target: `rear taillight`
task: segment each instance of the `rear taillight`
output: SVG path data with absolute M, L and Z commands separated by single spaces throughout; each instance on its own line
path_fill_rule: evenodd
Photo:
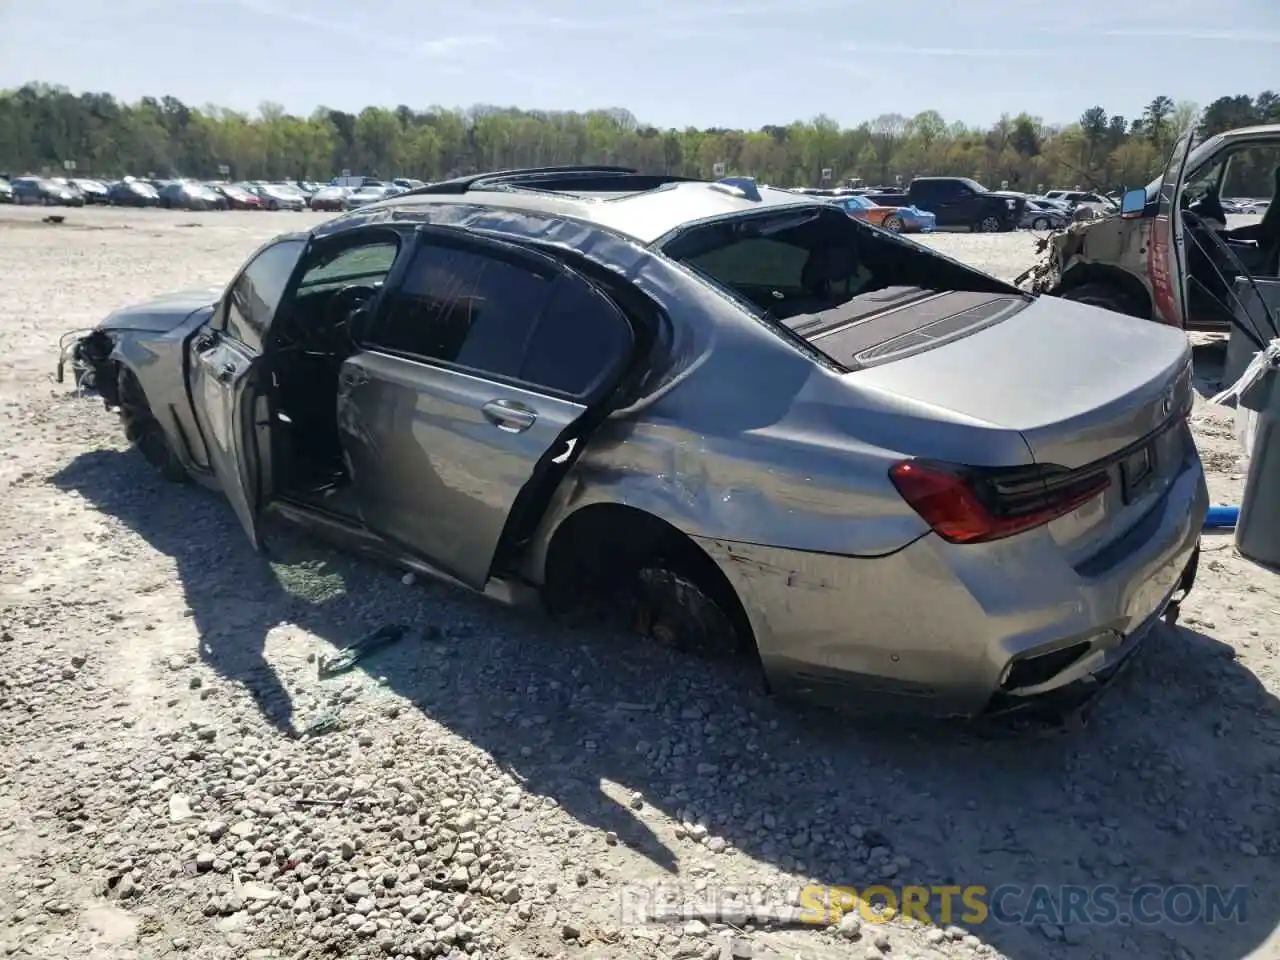
M 899 493 L 939 536 L 953 543 L 982 543 L 1005 538 L 1043 525 L 1072 512 L 1110 486 L 1110 474 L 1104 469 L 1077 476 L 1052 468 L 1018 468 L 1007 470 L 967 467 L 922 460 L 907 460 L 890 467 L 889 476 Z

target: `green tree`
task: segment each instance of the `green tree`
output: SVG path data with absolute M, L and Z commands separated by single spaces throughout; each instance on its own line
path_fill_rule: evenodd
M 465 111 L 437 106 L 369 106 L 355 114 L 320 106 L 308 116 L 295 116 L 278 104 L 266 102 L 252 115 L 211 105 L 198 107 L 169 96 L 147 97 L 129 104 L 103 92 L 74 93 L 61 87 L 34 83 L 0 93 L 0 169 L 13 174 L 60 170 L 66 160 L 75 160 L 78 173 L 108 178 L 124 175 L 216 177 L 225 163 L 236 179 L 327 178 L 340 171 L 436 180 L 481 170 L 526 165 L 617 163 L 647 171 L 709 177 L 715 163 L 724 162 L 731 172 L 782 185 L 814 185 L 827 167 L 837 179 L 855 176 L 883 184 L 918 175 L 971 176 L 997 187 L 1002 179 L 1023 187 L 1091 182 L 1106 187 L 1147 182 L 1161 170 L 1176 124 L 1190 116 L 1190 106 L 1157 96 L 1132 124 L 1096 105 L 1083 112 L 1078 123 L 1054 128 L 1025 113 L 1007 113 L 988 129 L 969 128 L 928 109 L 909 118 L 890 112 L 848 129 L 827 117 L 749 129 L 661 129 L 642 123 L 628 110 L 528 111 L 482 104 Z M 1207 134 L 1247 123 L 1280 122 L 1280 95 L 1268 92 L 1222 98 L 1209 105 L 1199 132 Z

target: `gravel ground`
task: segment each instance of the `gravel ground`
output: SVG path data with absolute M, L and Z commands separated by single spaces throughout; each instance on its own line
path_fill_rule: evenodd
M 255 555 L 220 497 L 163 483 L 124 445 L 113 415 L 51 380 L 57 335 L 144 295 L 226 281 L 248 252 L 272 234 L 314 223 L 313 214 L 68 211 L 62 227 L 39 224 L 41 210 L 0 210 L 0 407 L 2 411 L 0 605 L 0 954 L 49 958 L 385 956 L 663 958 L 1204 958 L 1280 955 L 1265 943 L 1280 915 L 1278 822 L 1280 581 L 1236 556 L 1228 539 L 1206 539 L 1200 579 L 1177 628 L 1161 627 L 1082 732 L 998 743 L 946 729 L 873 728 L 765 699 L 744 676 L 679 660 L 599 626 L 557 627 L 335 552 L 308 540 L 276 535 L 271 561 Z M 1145 884 L 1246 887 L 1243 917 L 1221 922 L 1092 923 L 1043 913 L 1019 923 L 964 923 L 930 905 L 932 923 L 846 919 L 826 928 L 747 918 L 646 923 L 619 910 L 655 884 L 677 885 L 696 906 L 727 890 L 784 907 L 803 883 L 1017 886 L 1005 907 L 1022 910 L 1032 889 L 1109 885 L 1124 893 Z M 1216 502 L 1237 502 L 1242 487 L 1228 412 L 1201 407 L 1193 416 Z M 1009 278 L 1030 262 L 1033 238 L 1017 235 L 940 235 L 927 243 Z M 342 676 L 319 679 L 317 659 L 388 621 L 412 624 L 411 636 Z M 300 738 L 289 731 L 327 718 L 333 728 Z

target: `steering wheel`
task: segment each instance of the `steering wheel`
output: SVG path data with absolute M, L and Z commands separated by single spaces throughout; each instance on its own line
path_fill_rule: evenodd
M 334 293 L 330 299 L 325 312 L 325 335 L 331 338 L 335 348 L 340 346 L 345 348 L 352 339 L 348 324 L 352 315 L 357 309 L 370 303 L 378 295 L 378 289 L 374 286 L 363 284 L 346 285 Z

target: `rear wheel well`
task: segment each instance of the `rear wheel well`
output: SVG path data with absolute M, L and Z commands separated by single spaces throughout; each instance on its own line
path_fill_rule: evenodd
M 1121 312 L 1146 319 L 1152 316 L 1152 298 L 1140 280 L 1125 271 L 1111 267 L 1092 264 L 1077 267 L 1068 271 L 1054 290 L 1050 291 L 1051 295 L 1060 296 L 1087 286 L 1109 287 L 1119 295 L 1117 300 L 1127 308 Z
M 689 536 L 667 522 L 641 510 L 618 504 L 594 504 L 578 510 L 558 526 L 547 549 L 543 594 L 552 613 L 565 612 L 591 599 L 598 599 L 628 590 L 634 599 L 641 575 L 660 570 L 692 585 L 721 612 L 734 636 L 717 653 L 756 657 L 756 644 L 747 614 L 735 589 L 713 559 Z

